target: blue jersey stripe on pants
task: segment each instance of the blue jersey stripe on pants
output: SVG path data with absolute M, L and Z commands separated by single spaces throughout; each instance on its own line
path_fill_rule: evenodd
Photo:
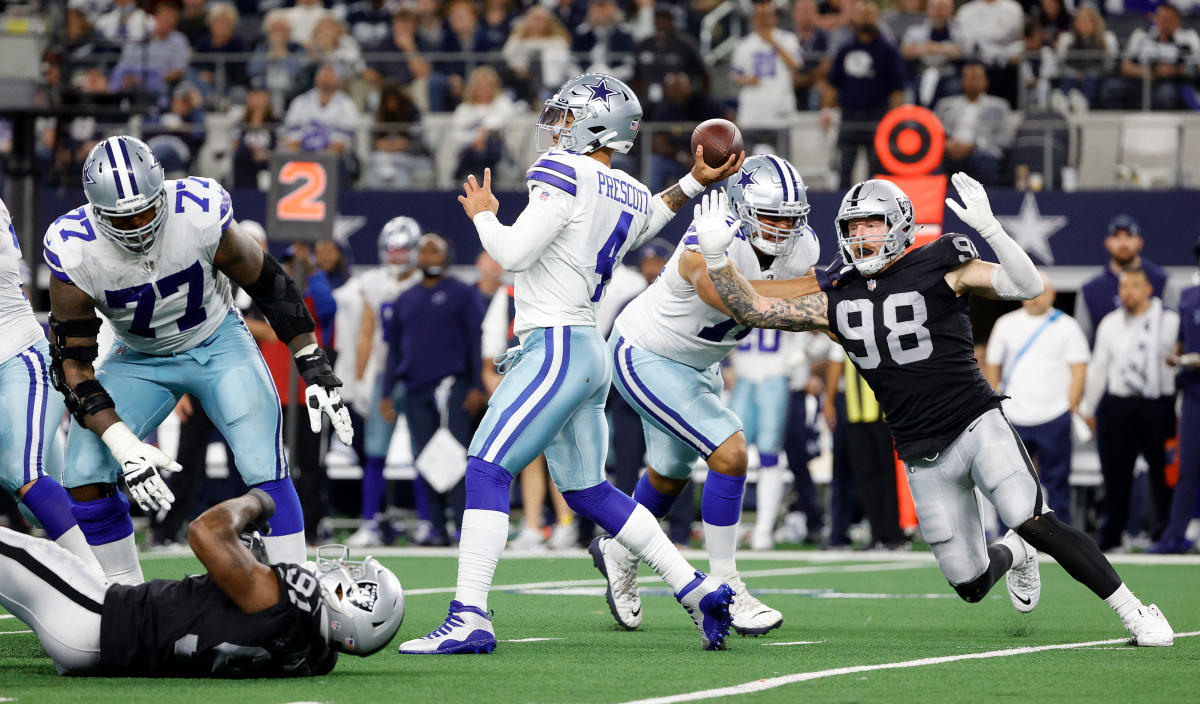
M 705 457 L 717 448 L 717 444 L 707 438 L 654 395 L 637 375 L 632 357 L 634 348 L 622 338 L 618 338 L 615 360 L 622 383 L 630 392 L 635 404 L 689 445 Z

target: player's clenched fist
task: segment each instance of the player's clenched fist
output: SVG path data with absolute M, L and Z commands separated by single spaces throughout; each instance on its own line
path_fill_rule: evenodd
M 726 251 L 732 241 L 740 226 L 739 222 L 730 223 L 727 197 L 724 191 L 706 193 L 695 207 L 693 224 L 695 228 L 700 248 L 709 269 L 718 269 L 727 264 Z

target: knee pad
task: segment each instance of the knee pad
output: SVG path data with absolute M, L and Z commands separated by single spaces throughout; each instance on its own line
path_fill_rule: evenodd
M 992 585 L 988 577 L 986 570 L 982 575 L 971 581 L 964 584 L 956 585 L 951 585 L 960 597 L 965 601 L 969 603 L 976 603 L 982 600 L 986 595 Z

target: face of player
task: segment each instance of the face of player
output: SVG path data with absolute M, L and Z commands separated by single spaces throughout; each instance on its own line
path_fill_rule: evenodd
M 1125 266 L 1133 262 L 1139 254 L 1143 245 L 1143 240 L 1139 235 L 1135 235 L 1126 230 L 1118 230 L 1106 238 L 1105 245 L 1113 261 L 1119 266 Z
M 1125 272 L 1120 275 L 1118 293 L 1125 311 L 1135 312 L 1146 302 L 1151 298 L 1152 288 L 1144 272 Z
M 776 243 L 786 240 L 795 227 L 798 218 L 794 216 L 787 216 L 773 215 L 760 213 L 757 216 L 758 221 L 766 227 L 762 229 L 762 235 L 763 239 L 769 242 Z
M 881 216 L 872 216 L 868 217 L 850 220 L 847 224 L 847 237 L 857 241 L 853 245 L 855 255 L 860 258 L 866 258 L 874 255 L 882 249 L 888 229 L 885 219 Z
M 133 215 L 125 216 L 112 217 L 111 222 L 114 227 L 120 230 L 127 231 L 135 230 L 150 224 L 154 219 L 157 213 L 157 206 L 152 206 L 146 210 Z
M 407 271 L 411 265 L 411 254 L 409 248 L 405 247 L 403 248 L 391 249 L 387 250 L 386 254 L 387 264 L 398 272 L 403 271 Z

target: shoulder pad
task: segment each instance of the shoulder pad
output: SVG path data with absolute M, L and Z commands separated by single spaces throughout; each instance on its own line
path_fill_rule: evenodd
M 73 283 L 68 272 L 74 268 L 80 266 L 84 258 L 83 249 L 88 243 L 97 240 L 97 234 L 87 215 L 86 206 L 81 206 L 61 216 L 50 225 L 43 239 L 43 256 L 53 276 L 63 281 Z
M 529 169 L 526 174 L 526 184 L 531 190 L 535 184 L 552 187 L 572 196 L 577 194 L 578 177 L 576 168 L 566 154 L 559 152 L 549 152 L 536 161 Z
M 930 253 L 937 263 L 947 268 L 955 268 L 969 261 L 979 258 L 978 250 L 974 242 L 968 235 L 957 233 L 944 233 L 935 241 L 926 246 L 930 248 Z
M 191 176 L 184 179 L 170 180 L 165 183 L 167 194 L 167 206 L 172 214 L 184 214 L 198 224 L 205 226 L 216 220 L 222 231 L 233 218 L 233 211 L 230 197 L 227 191 L 214 179 Z

